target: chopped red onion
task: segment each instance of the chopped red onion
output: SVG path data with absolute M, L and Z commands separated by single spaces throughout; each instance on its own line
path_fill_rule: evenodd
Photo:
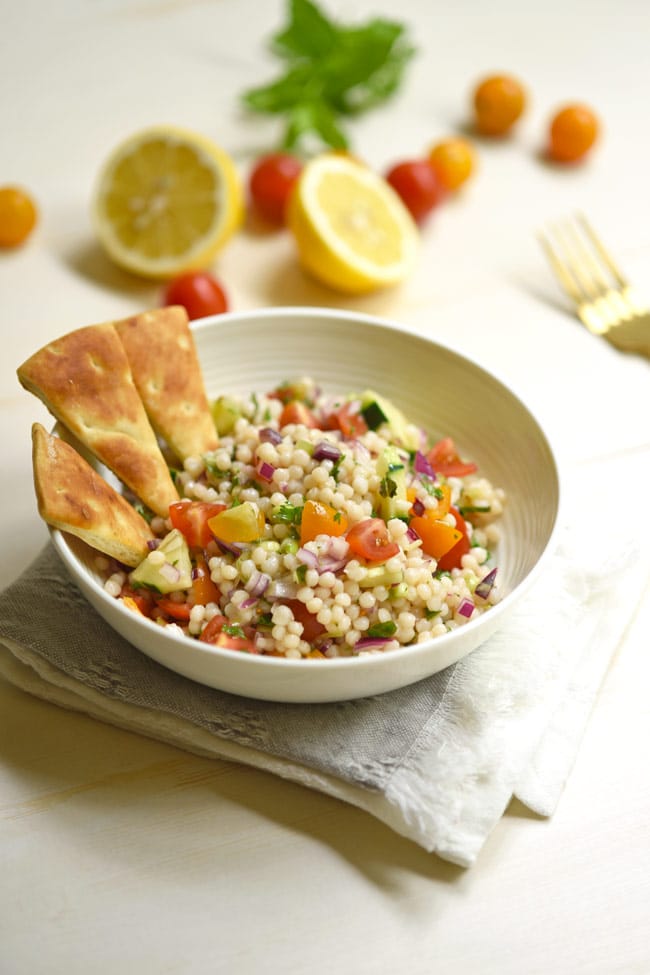
M 271 581 L 271 577 L 268 574 L 255 570 L 245 584 L 244 588 L 249 592 L 251 596 L 258 598 L 264 594 L 268 587 Z
M 319 566 L 319 561 L 318 557 L 315 553 L 304 547 L 298 549 L 296 555 L 297 559 L 309 568 L 318 570 Z
M 414 468 L 417 473 L 422 474 L 432 479 L 436 478 L 435 471 L 426 457 L 422 452 L 416 451 L 415 455 Z
M 159 569 L 160 574 L 169 582 L 173 584 L 177 583 L 181 577 L 181 573 L 177 567 L 168 562 L 164 562 Z
M 461 600 L 461 601 L 457 609 L 457 613 L 462 616 L 466 618 L 470 618 L 474 611 L 475 607 L 472 601 L 465 598 Z
M 224 554 L 230 554 L 237 558 L 241 555 L 244 549 L 243 545 L 239 543 L 230 543 L 217 539 L 217 543 L 219 547 Z
M 368 463 L 372 457 L 366 445 L 357 439 L 349 440 L 349 445 L 351 446 L 356 457 L 361 463 Z
M 267 427 L 261 429 L 259 432 L 259 438 L 260 442 L 265 442 L 277 445 L 281 443 L 283 439 L 280 433 L 276 430 L 272 428 Z
M 266 462 L 261 462 L 257 468 L 257 472 L 260 477 L 267 482 L 271 482 L 276 469 L 274 466 Z
M 245 609 L 249 608 L 257 603 L 258 597 L 254 596 L 250 596 L 243 601 L 240 605 L 240 609 Z
M 409 526 L 406 532 L 406 536 L 410 542 L 414 542 L 421 541 L 421 539 L 415 529 Z
M 424 504 L 420 498 L 415 498 L 412 506 L 414 512 L 416 516 L 420 516 L 424 514 L 425 510 Z
M 334 462 L 340 458 L 341 452 L 339 448 L 334 444 L 324 441 L 319 442 L 313 450 L 312 458 L 317 461 L 330 460 Z
M 361 639 L 353 646 L 353 652 L 357 653 L 363 650 L 374 649 L 384 649 L 386 645 L 392 642 L 393 638 L 385 637 L 366 637 Z
M 338 572 L 347 565 L 347 558 L 337 558 L 327 555 L 320 558 L 317 568 L 320 574 L 328 571 L 334 573 Z
M 476 596 L 482 599 L 488 599 L 496 580 L 497 570 L 495 566 L 477 585 L 474 591 Z
M 158 548 L 159 544 L 160 544 L 160 540 L 156 538 L 152 538 L 147 541 L 147 547 L 149 551 L 153 551 Z
M 295 583 L 279 580 L 275 580 L 268 585 L 265 594 L 266 598 L 270 600 L 275 599 L 292 599 L 296 597 L 298 589 Z

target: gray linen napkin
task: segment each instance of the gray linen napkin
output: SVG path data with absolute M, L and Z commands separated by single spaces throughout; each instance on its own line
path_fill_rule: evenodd
M 156 664 L 115 633 L 93 610 L 68 577 L 50 544 L 21 577 L 0 595 L 0 674 L 19 687 L 53 702 L 200 754 L 236 760 L 270 771 L 355 804 L 430 851 L 466 867 L 472 863 L 514 794 L 540 815 L 551 815 L 570 772 L 583 730 L 607 667 L 650 578 L 650 537 L 622 538 L 620 524 L 603 526 L 602 511 L 607 498 L 607 463 L 574 469 L 560 547 L 503 629 L 462 662 L 414 685 L 382 696 L 335 704 L 291 705 L 246 699 L 201 686 Z M 648 469 L 648 454 L 639 452 L 616 459 L 619 484 Z

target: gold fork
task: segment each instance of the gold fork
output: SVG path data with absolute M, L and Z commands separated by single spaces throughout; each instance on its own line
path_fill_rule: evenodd
M 540 234 L 539 239 L 562 288 L 574 303 L 579 317 L 592 334 L 603 336 L 621 351 L 641 353 L 650 359 L 650 311 L 634 291 L 585 217 L 579 213 L 570 221 L 565 221 Z

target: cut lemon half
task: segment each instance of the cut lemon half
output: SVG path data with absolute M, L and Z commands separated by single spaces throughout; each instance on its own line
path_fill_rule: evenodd
M 299 259 L 306 271 L 335 290 L 347 293 L 363 293 L 394 285 L 404 280 L 414 267 L 419 245 L 419 231 L 410 214 L 395 191 L 380 177 L 354 159 L 339 154 L 323 154 L 305 164 L 288 204 L 287 223 L 296 241 Z
M 93 198 L 93 217 L 98 238 L 110 257 L 120 266 L 142 276 L 161 279 L 170 278 L 184 271 L 206 268 L 242 222 L 244 211 L 244 198 L 241 182 L 233 160 L 224 150 L 200 134 L 172 126 L 156 126 L 131 136 L 114 150 L 100 171 Z

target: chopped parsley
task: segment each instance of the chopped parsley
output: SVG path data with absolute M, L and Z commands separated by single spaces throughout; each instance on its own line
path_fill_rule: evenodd
M 388 621 L 375 623 L 370 626 L 367 631 L 367 636 L 374 638 L 385 638 L 392 637 L 395 633 L 397 629 L 397 625 L 394 621 L 390 620 Z
M 245 638 L 245 634 L 243 629 L 240 625 L 236 624 L 229 624 L 227 623 L 223 625 L 222 630 L 225 633 L 230 636 L 240 638 Z
M 387 498 L 391 498 L 395 496 L 397 492 L 397 483 L 387 475 L 381 479 L 379 490 L 381 497 Z

